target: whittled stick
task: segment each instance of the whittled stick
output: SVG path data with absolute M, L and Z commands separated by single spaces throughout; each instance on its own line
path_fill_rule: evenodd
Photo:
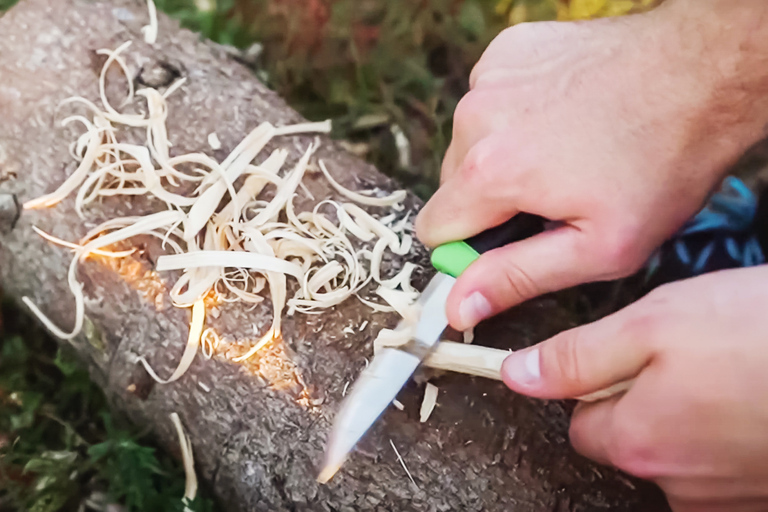
M 501 381 L 501 368 L 503 361 L 513 352 L 506 350 L 500 350 L 481 346 L 450 342 L 440 342 L 424 361 L 425 365 L 432 368 L 467 374 Z M 626 391 L 632 386 L 634 379 L 621 382 L 607 388 L 576 398 L 585 402 L 593 402 L 606 399 Z

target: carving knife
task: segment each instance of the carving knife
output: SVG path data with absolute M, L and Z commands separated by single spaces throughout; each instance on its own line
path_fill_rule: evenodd
M 538 234 L 545 229 L 546 219 L 522 212 L 505 223 L 466 240 L 448 243 L 435 249 L 431 257 L 432 265 L 439 271 L 424 290 L 418 301 L 421 311 L 413 338 L 407 344 L 394 348 L 385 348 L 377 353 L 371 363 L 361 374 L 352 387 L 335 418 L 326 447 L 323 465 L 317 481 L 324 484 L 336 473 L 354 447 L 393 400 L 421 363 L 431 354 L 448 323 L 445 311 L 447 297 L 457 277 L 483 253 Z M 477 346 L 475 361 L 490 362 L 490 366 L 468 364 L 465 372 L 487 377 L 500 379 L 500 363 L 509 352 Z M 625 382 L 618 386 L 594 394 L 594 399 L 602 399 L 625 390 L 628 386 Z

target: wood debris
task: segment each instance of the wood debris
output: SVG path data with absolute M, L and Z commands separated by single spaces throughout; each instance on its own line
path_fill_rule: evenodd
M 436 405 L 439 391 L 438 387 L 427 381 L 423 399 L 420 410 L 420 422 L 422 423 L 426 422 L 431 415 Z

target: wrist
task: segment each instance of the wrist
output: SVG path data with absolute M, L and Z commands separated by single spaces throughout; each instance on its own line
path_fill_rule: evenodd
M 671 0 L 652 14 L 665 31 L 666 53 L 676 53 L 677 73 L 688 75 L 689 94 L 698 104 L 692 107 L 693 115 L 700 117 L 698 135 L 702 144 L 714 144 L 713 149 L 720 151 L 726 166 L 741 155 L 746 149 L 766 136 L 768 121 L 768 3 L 764 0 Z M 697 144 L 695 137 L 690 144 Z

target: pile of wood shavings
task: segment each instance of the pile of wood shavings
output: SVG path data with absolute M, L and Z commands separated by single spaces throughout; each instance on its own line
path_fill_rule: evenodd
M 183 78 L 163 92 L 148 87 L 134 91 L 131 71 L 122 54 L 130 47 L 130 41 L 113 50 L 98 51 L 107 57 L 99 77 L 100 106 L 80 96 L 63 101 L 63 105 L 77 111 L 62 121 L 62 126 L 79 125 L 83 131 L 71 144 L 70 155 L 79 163 L 76 169 L 55 191 L 24 203 L 24 209 L 51 208 L 74 193 L 76 213 L 85 220 L 91 203 L 141 195 L 154 199 L 159 211 L 148 215 L 112 218 L 90 230 L 78 243 L 61 240 L 37 230 L 41 236 L 74 252 L 67 279 L 77 305 L 74 326 L 69 332 L 57 326 L 27 297 L 22 298 L 35 315 L 58 337 L 70 340 L 81 331 L 84 320 L 84 293 L 77 275 L 79 263 L 92 254 L 114 258 L 128 257 L 133 251 L 110 251 L 108 247 L 140 235 L 159 237 L 168 253 L 158 258 L 156 271 L 182 270 L 170 293 L 174 306 L 193 308 L 189 336 L 181 361 L 168 379 L 160 378 L 142 357 L 141 361 L 155 380 L 165 383 L 179 379 L 191 365 L 202 339 L 204 356 L 211 357 L 219 338 L 205 327 L 205 298 L 215 294 L 221 301 L 258 304 L 269 295 L 274 313 L 269 331 L 238 361 L 250 358 L 263 346 L 280 335 L 282 314 L 318 313 L 355 297 L 376 311 L 396 311 L 413 319 L 412 305 L 420 294 L 410 285 L 414 264 L 406 263 L 400 273 L 389 279 L 382 279 L 381 263 L 386 250 L 398 255 L 408 255 L 412 244 L 408 216 L 394 213 L 379 220 L 358 205 L 389 208 L 398 213 L 407 194 L 402 190 L 383 197 L 347 189 L 337 182 L 322 160 L 316 163 L 332 187 L 349 202 L 322 200 L 310 211 L 296 211 L 293 202 L 298 193 L 309 193 L 301 182 L 320 141 L 310 144 L 293 168 L 283 169 L 289 152 L 280 148 L 265 156 L 262 149 L 273 139 L 299 134 L 330 132 L 330 122 L 305 123 L 278 128 L 264 122 L 252 130 L 222 162 L 200 152 L 171 157 L 166 121 L 170 115 L 166 99 L 181 89 Z M 106 74 L 115 66 L 126 79 L 126 98 L 119 110 L 106 97 Z M 123 143 L 125 131 L 139 130 L 146 134 L 144 144 Z M 385 302 L 375 302 L 359 294 L 370 285 Z M 145 31 L 148 40 L 154 40 L 157 25 L 155 20 Z M 288 278 L 296 281 L 295 292 L 289 295 Z M 123 113 L 126 105 L 142 113 Z M 262 164 L 252 163 L 261 156 Z

